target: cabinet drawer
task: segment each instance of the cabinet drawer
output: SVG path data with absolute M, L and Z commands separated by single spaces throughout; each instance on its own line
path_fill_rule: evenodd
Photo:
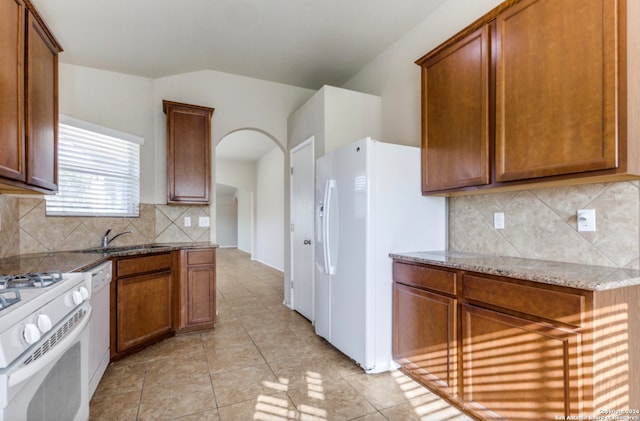
M 585 297 L 581 295 L 547 289 L 542 286 L 529 286 L 472 275 L 464 274 L 462 284 L 462 290 L 464 298 L 512 310 L 523 313 L 578 326 L 583 324 L 585 301 Z
M 117 259 L 116 268 L 117 277 L 121 277 L 130 275 L 134 275 L 165 270 L 170 270 L 172 266 L 172 259 L 170 253 L 158 253 L 140 257 Z
M 187 251 L 187 265 L 215 264 L 215 250 L 209 249 L 205 250 L 195 250 Z
M 394 282 L 412 286 L 421 287 L 454 295 L 456 294 L 456 273 L 449 271 L 437 269 L 425 266 L 394 262 L 393 271 L 393 278 Z

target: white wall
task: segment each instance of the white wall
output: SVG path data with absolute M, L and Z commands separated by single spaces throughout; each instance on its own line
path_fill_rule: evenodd
M 153 101 L 153 83 L 152 79 L 61 63 L 59 67 L 59 112 L 63 114 L 110 128 L 143 137 L 145 142 L 141 149 L 141 202 L 146 203 L 165 203 L 154 201 L 155 182 L 154 173 L 156 164 L 154 159 L 155 151 Z
M 60 113 L 140 136 L 145 138 L 145 143 L 141 151 L 141 202 L 146 203 L 166 204 L 166 119 L 162 109 L 162 99 L 214 107 L 215 111 L 212 120 L 212 162 L 215 162 L 215 146 L 227 133 L 244 128 L 256 129 L 269 134 L 286 148 L 287 117 L 314 94 L 312 90 L 215 71 L 203 71 L 155 79 L 151 79 L 60 63 L 59 93 Z M 216 241 L 215 219 L 211 221 L 211 240 Z M 215 202 L 210 205 L 210 214 L 215 216 Z M 214 171 L 211 185 L 215 187 L 216 181 Z
M 227 134 L 238 129 L 249 128 L 258 129 L 269 134 L 282 145 L 286 147 L 286 123 L 288 115 L 297 108 L 313 94 L 311 90 L 225 73 L 207 70 L 157 79 L 153 80 L 154 90 L 154 105 L 156 144 L 156 161 L 161 162 L 165 161 L 166 130 L 161 101 L 165 99 L 216 108 L 212 120 L 212 141 L 214 146 Z M 166 200 L 166 171 L 164 166 L 157 166 L 155 175 L 157 180 L 155 196 L 157 200 Z M 215 157 L 215 147 L 211 152 Z M 218 180 L 213 180 L 214 185 Z
M 218 194 L 216 197 L 216 214 L 217 236 L 217 244 L 221 247 L 236 247 L 238 243 L 238 211 L 235 193 L 234 195 L 222 195 Z
M 256 162 L 224 159 L 216 159 L 216 178 L 218 183 L 229 185 L 238 188 L 236 196 L 238 201 L 237 240 L 237 248 L 242 251 L 254 255 L 254 250 L 253 246 L 255 242 L 254 228 L 256 224 L 255 217 L 255 200 L 257 189 L 257 181 Z
M 257 166 L 256 224 L 255 228 L 256 238 L 254 259 L 280 270 L 284 270 L 284 192 L 284 154 L 280 148 L 275 148 L 258 160 Z
M 218 183 L 244 189 L 252 192 L 256 192 L 256 167 L 255 162 L 223 159 L 217 159 L 215 166 L 216 181 Z
M 59 105 L 61 113 L 146 138 L 142 152 L 141 185 L 141 200 L 146 203 L 166 203 L 166 119 L 162 111 L 162 100 L 166 99 L 199 105 L 211 106 L 215 108 L 212 120 L 212 145 L 216 144 L 226 133 L 243 128 L 254 128 L 268 133 L 285 147 L 287 117 L 310 97 L 315 92 L 307 89 L 220 72 L 204 71 L 153 79 L 61 63 L 59 73 Z
M 325 124 L 324 122 L 325 100 L 324 88 L 317 92 L 289 116 L 287 122 L 288 133 L 287 134 L 288 139 L 287 146 L 289 151 L 314 135 L 315 151 L 315 155 L 319 158 L 324 152 Z
M 289 116 L 287 123 L 288 131 L 287 135 L 288 139 L 287 147 L 289 151 L 313 135 L 315 140 L 315 152 L 316 158 L 341 146 L 368 136 L 379 139 L 381 135 L 381 98 L 373 95 L 325 85 L 298 109 Z
M 325 91 L 325 125 L 324 154 L 365 137 L 373 137 L 374 139 L 385 140 L 381 138 L 381 97 L 359 92 L 326 86 Z
M 296 109 L 314 93 L 310 90 L 226 73 L 207 70 L 157 79 L 153 80 L 154 90 L 154 112 L 156 147 L 155 154 L 156 162 L 164 162 L 166 158 L 166 135 L 165 120 L 162 110 L 162 99 L 199 105 L 208 106 L 215 108 L 212 120 L 212 142 L 214 146 L 227 134 L 238 129 L 249 128 L 257 129 L 269 134 L 286 148 L 286 123 L 288 115 Z M 155 167 L 155 177 L 156 181 L 155 200 L 160 201 L 166 200 L 166 169 L 163 165 Z M 212 226 L 211 235 L 213 241 L 217 237 L 216 226 Z M 212 147 L 212 162 L 215 162 L 215 147 Z M 215 185 L 217 181 L 214 173 L 211 185 Z M 215 207 L 212 203 L 212 215 Z
M 244 189 L 238 189 L 236 196 L 237 202 L 238 204 L 237 219 L 237 249 L 250 254 L 253 254 L 252 245 L 252 236 L 254 221 L 253 204 L 254 193 Z
M 314 153 L 315 159 L 339 147 L 368 136 L 381 140 L 381 98 L 373 95 L 336 87 L 325 85 L 297 110 L 289 116 L 287 123 L 288 131 L 288 152 L 312 136 L 314 136 Z M 284 302 L 290 305 L 290 278 L 291 258 L 290 242 L 285 241 L 285 293 Z M 290 179 L 287 175 L 285 182 L 285 228 L 290 225 Z M 287 152 L 285 159 L 285 169 L 290 167 L 290 156 Z M 284 237 L 288 240 L 290 235 L 289 231 L 285 230 Z
M 342 87 L 382 96 L 382 137 L 385 141 L 416 146 L 420 146 L 421 136 L 420 100 L 421 96 L 420 69 L 414 62 L 434 48 L 498 5 L 503 0 L 448 0 L 443 3 L 412 30 L 377 57 Z

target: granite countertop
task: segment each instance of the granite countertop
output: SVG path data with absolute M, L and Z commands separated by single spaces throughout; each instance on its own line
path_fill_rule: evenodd
M 59 271 L 64 272 L 80 272 L 114 257 L 120 257 L 163 252 L 185 249 L 192 249 L 218 247 L 215 243 L 205 242 L 191 242 L 187 243 L 160 243 L 109 247 L 105 249 L 101 248 L 95 248 L 72 251 L 65 251 L 29 254 L 0 258 L 0 274 L 10 275 L 31 272 Z
M 452 251 L 429 251 L 425 252 L 393 253 L 389 256 L 400 261 L 429 264 L 454 269 L 501 276 L 592 291 L 600 291 L 636 285 L 640 285 L 640 270 L 559 262 L 513 257 L 496 256 Z

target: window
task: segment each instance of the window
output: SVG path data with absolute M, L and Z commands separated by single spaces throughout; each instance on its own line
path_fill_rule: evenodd
M 124 217 L 139 216 L 139 202 L 140 146 L 145 140 L 136 136 L 92 124 L 61 115 L 59 124 L 58 145 L 58 193 L 54 196 L 46 196 L 46 214 L 52 216 L 91 216 Z

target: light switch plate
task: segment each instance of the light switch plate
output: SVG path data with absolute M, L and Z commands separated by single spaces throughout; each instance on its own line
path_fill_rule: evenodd
M 202 227 L 209 227 L 210 222 L 209 217 L 204 216 L 206 217 L 201 216 L 200 218 L 199 216 L 199 226 Z
M 494 229 L 504 229 L 505 227 L 505 217 L 503 212 L 495 212 L 494 215 Z
M 577 228 L 579 232 L 596 232 L 596 218 L 595 209 L 584 209 L 577 211 Z
M 187 216 L 188 217 L 184 217 L 184 226 L 186 227 L 190 227 L 191 225 L 191 218 Z

